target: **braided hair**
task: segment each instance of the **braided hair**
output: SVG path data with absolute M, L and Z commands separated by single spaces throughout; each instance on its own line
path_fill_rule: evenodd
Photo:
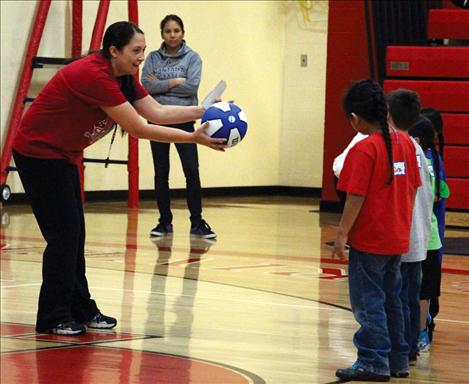
M 422 115 L 421 114 L 416 123 L 410 128 L 408 132 L 410 136 L 418 138 L 420 140 L 420 144 L 423 150 L 426 151 L 430 150 L 432 154 L 433 161 L 434 171 L 436 182 L 436 196 L 439 201 L 440 197 L 440 164 L 439 157 L 434 144 L 435 131 L 434 127 L 432 123 L 429 119 Z
M 349 118 L 353 113 L 371 123 L 378 123 L 385 143 L 388 155 L 388 160 L 390 171 L 387 184 L 391 183 L 393 179 L 393 163 L 392 144 L 387 119 L 388 109 L 384 93 L 380 85 L 374 81 L 369 79 L 365 79 L 354 82 L 346 92 L 343 102 L 343 110 Z
M 432 123 L 438 137 L 438 145 L 439 153 L 443 159 L 444 152 L 444 148 L 445 142 L 443 132 L 443 120 L 441 115 L 438 111 L 433 108 L 424 108 L 421 112 L 423 116 L 429 119 Z

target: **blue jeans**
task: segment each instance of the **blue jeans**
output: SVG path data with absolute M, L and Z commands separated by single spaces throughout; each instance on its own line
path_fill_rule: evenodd
M 368 371 L 383 375 L 389 375 L 391 371 L 409 371 L 408 358 L 409 348 L 404 337 L 404 321 L 400 298 L 401 285 L 400 262 L 400 255 L 379 255 L 362 252 L 351 247 L 349 258 L 349 291 L 353 314 L 360 325 L 359 329 L 354 336 L 354 343 L 358 351 L 358 355 L 356 364 Z
M 418 336 L 420 329 L 420 290 L 421 268 L 421 262 L 411 262 L 413 263 L 401 262 L 402 288 L 400 297 L 401 299 L 405 324 L 405 337 L 410 349 L 410 353 L 414 354 L 418 352 L 417 343 Z

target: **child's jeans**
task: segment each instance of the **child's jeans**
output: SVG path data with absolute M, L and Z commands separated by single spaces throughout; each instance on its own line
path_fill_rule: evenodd
M 410 349 L 410 353 L 414 354 L 418 352 L 417 341 L 420 329 L 420 290 L 421 268 L 421 262 L 401 262 L 402 288 L 400 297 L 402 304 L 405 326 L 405 337 Z
M 365 370 L 383 375 L 388 375 L 392 372 L 400 372 L 409 370 L 408 360 L 409 348 L 404 336 L 404 319 L 399 295 L 401 290 L 400 255 L 379 255 L 362 252 L 351 247 L 349 258 L 349 291 L 352 308 L 355 318 L 361 326 L 354 336 L 354 343 L 358 350 L 357 364 Z

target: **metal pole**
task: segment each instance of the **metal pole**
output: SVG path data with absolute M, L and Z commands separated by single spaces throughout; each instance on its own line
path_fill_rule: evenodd
M 139 168 L 138 163 L 139 159 L 138 144 L 138 139 L 135 138 L 129 135 L 128 140 L 128 178 L 129 185 L 128 206 L 130 208 L 138 208 L 139 204 Z M 128 7 L 129 21 L 134 23 L 134 24 L 138 25 L 138 7 L 137 0 L 128 0 Z M 138 72 L 135 79 L 138 81 Z
M 31 33 L 20 77 L 20 82 L 17 91 L 13 108 L 8 125 L 8 128 L 2 152 L 0 170 L 0 185 L 5 184 L 8 174 L 8 169 L 12 154 L 12 147 L 16 132 L 20 124 L 25 106 L 24 101 L 28 92 L 32 77 L 32 60 L 37 54 L 42 35 L 50 6 L 52 0 L 42 0 L 37 2 L 37 10 L 33 29 Z

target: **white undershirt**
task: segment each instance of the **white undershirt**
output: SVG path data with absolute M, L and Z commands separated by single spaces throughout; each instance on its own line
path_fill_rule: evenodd
M 352 140 L 343 152 L 338 156 L 334 159 L 333 166 L 333 171 L 336 177 L 339 178 L 346 156 L 349 151 L 355 144 L 364 139 L 368 137 L 368 135 L 360 134 L 362 133 L 357 133 L 353 138 Z

